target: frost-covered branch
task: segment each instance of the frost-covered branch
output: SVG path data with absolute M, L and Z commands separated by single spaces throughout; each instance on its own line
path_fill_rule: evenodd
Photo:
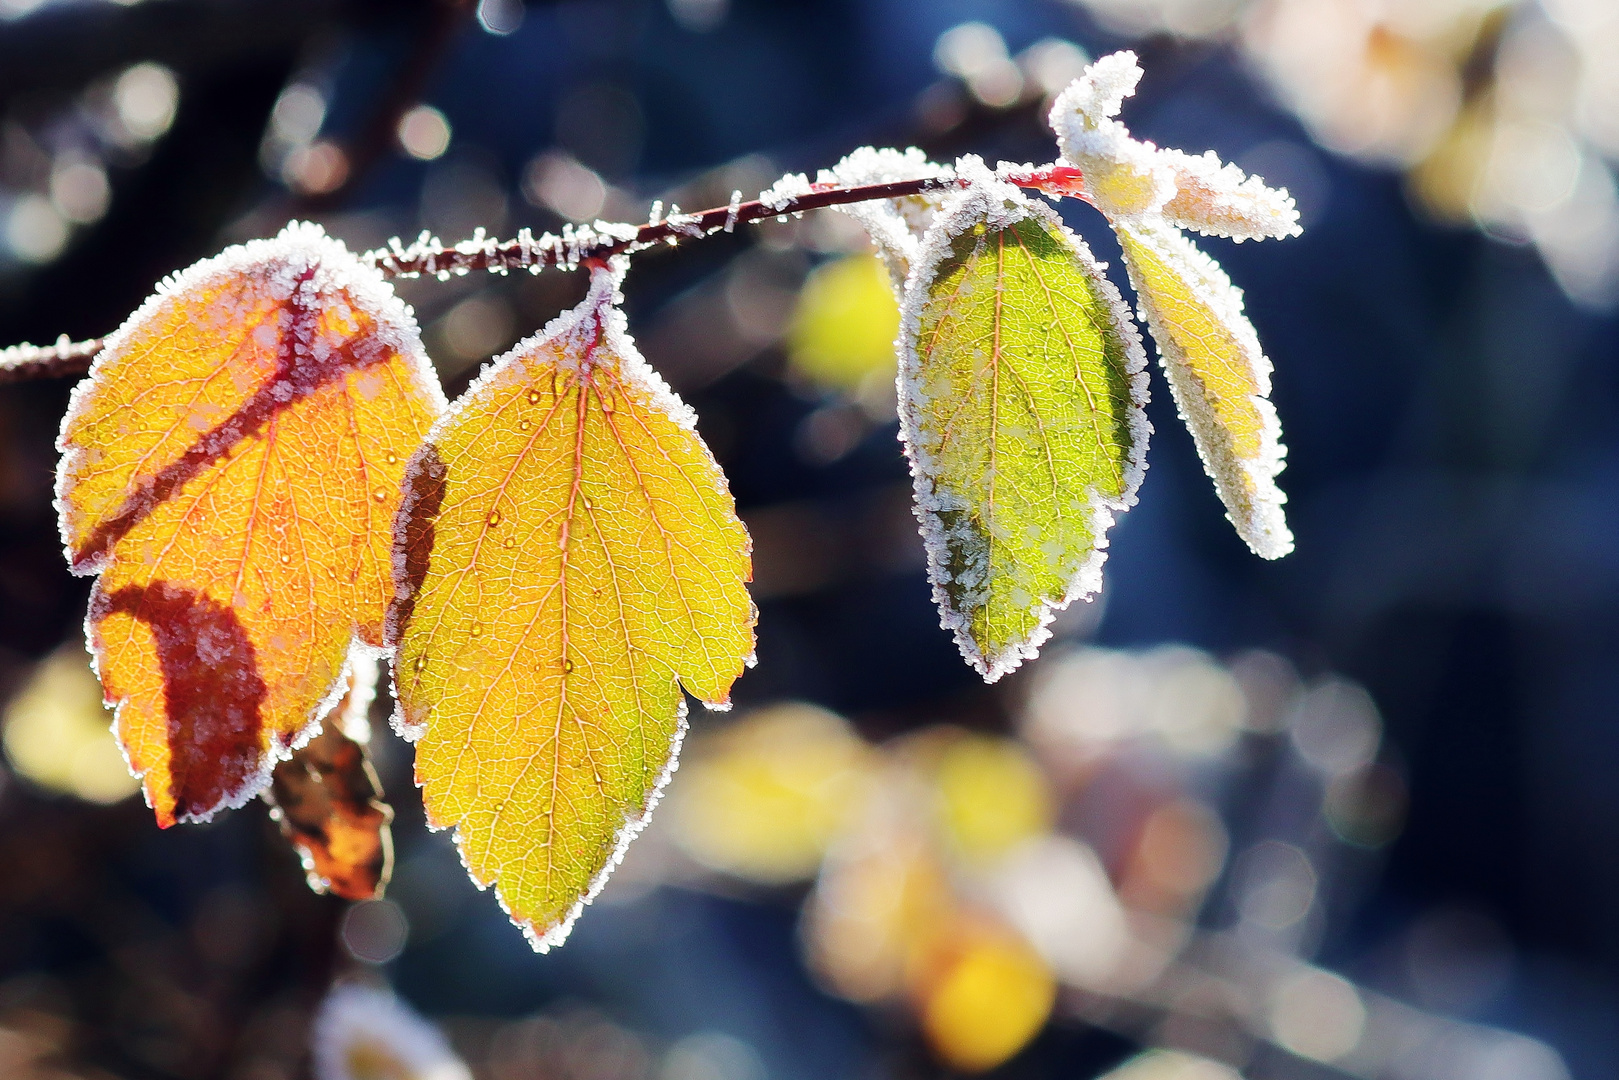
M 102 339 L 98 338 L 75 343 L 64 335 L 52 346 L 36 346 L 25 343 L 0 350 L 0 385 L 38 379 L 81 374 L 87 370 L 92 359 L 102 348 Z
M 544 267 L 577 268 L 580 264 L 733 230 L 737 226 L 828 207 L 909 197 L 964 185 L 952 174 L 897 182 L 843 186 L 811 183 L 801 177 L 788 177 L 757 199 L 743 202 L 738 194 L 729 205 L 688 214 L 673 208 L 666 216 L 655 202 L 651 220 L 639 227 L 598 221 L 592 226 L 564 226 L 560 235 L 546 233 L 536 237 L 526 229 L 507 242 L 484 238 L 481 230 L 471 239 L 447 247 L 427 235 L 407 247 L 395 239 L 389 246 L 362 256 L 386 278 L 405 278 L 426 275 L 445 279 L 479 270 L 505 274 L 517 269 L 537 272 Z M 100 338 L 75 343 L 64 337 L 51 346 L 16 345 L 0 351 L 0 384 L 83 374 L 103 345 Z M 1051 167 L 1007 176 L 1012 183 L 1049 193 L 1088 199 L 1076 168 Z
M 802 177 L 788 177 L 755 200 L 741 202 L 739 194 L 731 204 L 694 213 L 681 213 L 676 206 L 665 216 L 660 203 L 654 203 L 651 220 L 638 227 L 597 221 L 594 225 L 565 226 L 560 236 L 549 233 L 536 237 L 524 229 L 514 240 L 500 241 L 478 237 L 448 247 L 426 236 L 407 247 L 396 241 L 388 248 L 367 253 L 365 258 L 389 278 L 427 275 L 445 278 L 480 270 L 502 273 L 518 270 L 536 271 L 545 266 L 574 268 L 582 263 L 729 231 L 741 225 L 827 207 L 905 197 L 961 186 L 954 175 L 896 182 L 845 187 L 812 184 Z

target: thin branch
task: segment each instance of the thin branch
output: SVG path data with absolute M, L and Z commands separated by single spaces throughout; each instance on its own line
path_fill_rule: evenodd
M 544 266 L 576 267 L 581 263 L 644 250 L 661 243 L 675 245 L 684 240 L 701 238 L 747 224 L 833 206 L 906 197 L 965 186 L 965 181 L 946 176 L 888 183 L 842 187 L 813 184 L 807 193 L 787 198 L 748 201 L 689 214 L 674 213 L 641 226 L 565 226 L 560 237 L 548 233 L 536 238 L 524 229 L 515 240 L 497 241 L 478 236 L 449 247 L 426 237 L 407 247 L 399 245 L 367 253 L 365 258 L 389 278 L 427 275 L 445 278 L 482 270 L 503 274 L 517 269 L 536 272 Z M 1026 188 L 1088 200 L 1078 169 L 1058 166 L 1005 177 L 1010 182 Z
M 74 343 L 64 334 L 54 345 L 41 347 L 25 343 L 0 349 L 0 385 L 39 379 L 83 374 L 89 367 L 92 360 L 102 350 L 103 340 L 99 338 Z
M 555 266 L 572 269 L 582 263 L 646 249 L 661 243 L 673 245 L 687 239 L 699 239 L 741 224 L 752 223 L 824 207 L 910 196 L 957 187 L 962 183 L 951 176 L 844 188 L 824 187 L 796 197 L 768 202 L 754 200 L 689 214 L 674 213 L 641 226 L 565 226 L 561 236 L 548 233 L 536 238 L 524 229 L 515 240 L 497 241 L 477 237 L 448 247 L 425 237 L 407 248 L 397 245 L 364 256 L 388 278 L 427 275 L 442 278 L 482 270 L 498 273 Z
M 907 197 L 964 186 L 965 181 L 948 176 L 898 182 L 844 187 L 813 185 L 802 195 L 736 203 L 691 214 L 674 213 L 654 220 L 638 227 L 597 222 L 596 226 L 565 226 L 561 235 L 544 234 L 535 238 L 526 228 L 512 241 L 485 239 L 480 229 L 472 239 L 447 247 L 427 236 L 407 247 L 394 240 L 389 248 L 366 253 L 362 258 L 388 279 L 429 275 L 443 279 L 480 270 L 504 274 L 518 269 L 536 273 L 546 266 L 569 269 L 666 244 L 672 246 L 689 239 L 699 239 L 746 224 L 834 206 Z M 0 384 L 83 373 L 102 346 L 101 338 L 75 343 L 64 337 L 52 346 L 17 345 L 0 351 Z M 1010 182 L 1026 188 L 1088 200 L 1079 170 L 1060 166 L 1005 177 Z

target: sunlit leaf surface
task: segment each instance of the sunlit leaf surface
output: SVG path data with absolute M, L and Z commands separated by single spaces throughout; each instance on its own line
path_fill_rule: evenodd
M 1115 514 L 1132 503 L 1142 475 L 1146 442 L 1144 353 L 1119 296 L 1083 245 L 1048 210 L 1026 201 L 1016 189 L 991 181 L 980 183 L 935 224 L 910 285 L 901 328 L 901 415 L 936 600 L 966 659 L 992 681 L 1035 654 L 1054 610 L 1100 589 L 1106 532 Z
M 623 331 L 612 274 L 598 270 L 586 301 L 501 359 L 434 432 L 412 468 L 397 557 L 401 594 L 391 620 L 402 731 L 418 739 L 417 775 L 432 823 L 456 828 L 461 854 L 476 882 L 496 885 L 503 904 L 541 951 L 559 943 L 651 810 L 685 729 L 682 689 L 708 704 L 721 706 L 752 653 L 754 611 L 745 587 L 750 571 L 749 543 L 720 470 L 693 429 L 693 416 L 644 363 Z
M 92 597 L 87 631 L 108 700 L 118 704 L 115 729 L 161 825 L 199 818 L 252 797 L 337 690 L 351 639 L 379 646 L 390 584 L 389 538 L 405 466 L 443 402 L 408 310 L 378 276 L 314 226 L 291 226 L 277 238 L 229 250 L 172 278 L 114 335 L 75 395 L 62 430 L 58 494 L 64 540 L 75 571 L 101 574 Z
M 1141 309 L 1156 342 L 1180 413 L 1194 436 L 1201 457 L 1239 534 L 1259 556 L 1276 559 L 1293 549 L 1282 506 L 1286 498 L 1274 482 L 1285 461 L 1276 411 L 1269 400 L 1271 367 L 1243 310 L 1241 294 L 1217 265 L 1178 230 L 1161 222 L 1134 222 L 1116 227 L 1132 282 L 1140 299 Z

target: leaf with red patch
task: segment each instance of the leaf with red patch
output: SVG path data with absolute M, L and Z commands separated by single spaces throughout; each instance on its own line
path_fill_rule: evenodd
M 352 641 L 380 647 L 385 604 L 391 593 L 390 539 L 404 468 L 444 403 L 411 314 L 383 280 L 314 225 L 291 225 L 276 238 L 233 248 L 170 279 L 113 335 L 74 396 L 59 439 L 58 507 L 68 558 L 75 573 L 99 573 L 86 630 L 108 700 L 118 707 L 114 730 L 162 825 L 206 818 L 222 806 L 239 806 L 267 785 L 273 768 L 343 692 L 342 674 Z

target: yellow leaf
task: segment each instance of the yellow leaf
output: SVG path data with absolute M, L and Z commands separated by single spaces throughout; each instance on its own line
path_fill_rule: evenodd
M 856 805 L 845 835 L 832 847 L 804 913 L 803 939 L 809 965 L 830 990 L 852 1001 L 876 1001 L 901 991 L 909 973 L 953 924 L 959 902 L 928 820 L 929 788 L 906 761 L 894 761 L 875 776 L 869 797 Z
M 1114 222 L 1132 283 L 1137 291 L 1142 311 L 1155 340 L 1180 413 L 1192 433 L 1200 455 L 1238 533 L 1257 555 L 1273 559 L 1289 553 L 1294 545 L 1282 509 L 1285 497 L 1274 481 L 1284 465 L 1285 449 L 1275 408 L 1269 400 L 1271 367 L 1243 310 L 1241 294 L 1217 265 L 1176 228 L 1158 221 Z
M 750 575 L 749 543 L 722 474 L 694 429 L 694 417 L 637 354 L 616 305 L 616 273 L 598 269 L 586 300 L 498 361 L 435 429 L 413 466 L 395 549 L 399 595 L 390 618 L 401 731 L 419 740 L 416 769 L 431 823 L 456 829 L 461 854 L 475 882 L 496 884 L 501 901 L 540 952 L 558 944 L 644 822 L 667 776 L 685 727 L 682 688 L 712 707 L 726 705 L 730 686 L 751 658 L 755 611 L 744 586 Z
M 919 999 L 923 1028 L 933 1049 L 945 1062 L 962 1071 L 982 1072 L 1006 1061 L 1038 1033 L 1050 1014 L 1056 998 L 1056 980 L 1044 961 L 1026 942 L 997 923 L 961 913 L 948 936 L 941 938 L 918 986 L 913 991 Z
M 20 774 L 43 787 L 100 803 L 112 803 L 133 794 L 140 785 L 130 774 L 110 732 L 108 717 L 90 661 L 79 641 L 70 641 L 40 663 L 5 709 L 3 740 L 9 763 Z
M 1002 857 L 1019 844 L 1050 830 L 1053 814 L 1052 797 L 1044 776 L 1031 758 L 1015 741 L 962 733 L 940 745 L 934 769 L 942 827 L 955 852 L 972 864 L 983 865 Z
M 792 367 L 818 385 L 857 393 L 876 379 L 892 387 L 895 368 L 894 340 L 899 326 L 899 312 L 883 266 L 874 255 L 852 255 L 824 265 L 811 274 L 800 295 L 790 334 Z
M 707 738 L 684 754 L 680 783 L 672 790 L 666 814 L 672 816 L 676 840 L 703 865 L 761 883 L 780 884 L 813 878 L 825 852 L 859 807 L 869 785 L 872 762 L 869 748 L 841 717 L 805 703 L 786 703 L 760 711 Z
M 240 804 L 266 786 L 272 769 L 338 695 L 351 640 L 378 647 L 391 587 L 389 543 L 404 467 L 443 404 L 409 310 L 377 275 L 313 225 L 290 225 L 278 238 L 233 248 L 170 279 L 113 336 L 74 396 L 59 441 L 58 505 L 70 562 L 76 573 L 99 573 L 86 628 L 107 698 L 117 706 L 115 730 L 162 826 Z

